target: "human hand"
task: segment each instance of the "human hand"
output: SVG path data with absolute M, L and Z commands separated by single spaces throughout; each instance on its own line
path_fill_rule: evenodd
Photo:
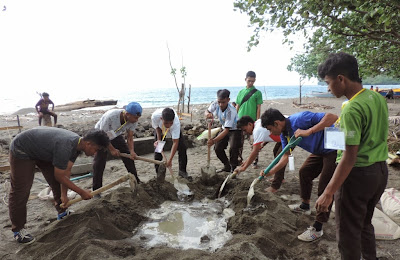
M 328 212 L 329 209 L 328 209 L 331 204 L 333 200 L 333 196 L 325 193 L 325 192 L 317 199 L 316 204 L 315 206 L 318 212 Z
M 130 154 L 132 160 L 135 160 L 137 156 L 137 154 L 135 152 L 131 151 Z
M 213 119 L 213 114 L 212 113 L 208 113 L 206 116 L 207 119 Z
M 78 194 L 83 198 L 81 199 L 87 200 L 92 198 L 93 196 L 90 191 L 91 190 L 82 190 L 81 193 Z
M 67 195 L 61 195 L 61 199 L 62 205 L 64 208 L 66 204 L 67 205 L 69 201 L 69 199 Z
M 310 129 L 305 130 L 299 129 L 297 129 L 294 134 L 296 138 L 301 137 L 306 137 L 312 134 L 312 130 Z
M 156 148 L 158 144 L 158 141 L 160 140 L 158 140 L 154 142 L 154 148 Z
M 214 145 L 214 139 L 211 139 L 207 141 L 207 146 L 210 147 L 213 145 Z
M 115 157 L 120 157 L 120 151 L 117 149 L 113 149 L 111 150 L 110 151 L 111 155 Z
M 172 160 L 168 160 L 165 166 L 166 166 L 166 168 L 172 167 Z

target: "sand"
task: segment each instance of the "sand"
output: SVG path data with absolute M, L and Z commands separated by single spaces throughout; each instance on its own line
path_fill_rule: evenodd
M 70 207 L 75 213 L 61 221 L 56 221 L 56 213 L 50 201 L 39 200 L 37 194 L 46 187 L 43 183 L 44 179 L 41 173 L 36 173 L 28 206 L 28 222 L 26 226 L 38 241 L 28 246 L 20 246 L 12 238 L 7 203 L 9 184 L 9 171 L 0 172 L 1 193 L 2 201 L 0 205 L 0 259 L 88 259 L 283 259 L 340 259 L 336 242 L 333 213 L 328 223 L 324 225 L 324 236 L 314 243 L 305 243 L 298 240 L 297 236 L 313 223 L 315 216 L 315 209 L 310 216 L 292 213 L 286 205 L 300 202 L 298 170 L 309 154 L 300 148 L 294 150 L 296 172 L 285 172 L 285 182 L 277 193 L 272 194 L 262 191 L 270 185 L 266 179 L 256 186 L 251 210 L 246 209 L 246 199 L 249 186 L 260 170 L 249 169 L 227 184 L 223 194 L 236 215 L 228 220 L 228 228 L 234 236 L 223 247 L 214 252 L 193 249 L 181 250 L 163 246 L 148 249 L 132 242 L 131 237 L 140 224 L 147 219 L 146 212 L 157 207 L 165 201 L 179 201 L 178 197 L 170 176 L 161 184 L 155 181 L 154 165 L 139 160 L 136 164 L 139 176 L 144 183 L 138 186 L 138 195 L 134 197 L 127 183 L 118 186 L 104 193 L 101 199 L 80 202 Z M 188 149 L 188 172 L 194 177 L 194 181 L 187 184 L 194 193 L 194 201 L 206 198 L 214 199 L 217 191 L 226 176 L 223 172 L 208 182 L 202 181 L 200 168 L 206 164 L 207 149 L 203 142 L 193 141 L 193 148 Z M 262 110 L 271 107 L 277 108 L 287 115 L 300 111 L 327 112 L 339 114 L 342 99 L 326 99 L 306 98 L 301 102 L 330 106 L 330 109 L 302 109 L 292 105 L 293 99 L 265 101 Z M 65 128 L 81 134 L 95 124 L 104 111 L 71 111 L 59 113 L 59 123 Z M 379 259 L 400 259 L 400 251 L 397 241 L 377 241 L 377 250 Z M 108 161 L 104 175 L 104 184 L 110 183 L 127 173 L 120 159 Z M 1 165 L 7 164 L 8 143 L 17 130 L 0 132 Z M 264 169 L 273 159 L 272 152 L 273 144 L 269 143 L 263 148 L 260 154 L 259 166 Z M 184 125 L 192 125 L 199 129 L 199 122 L 207 105 L 196 105 L 193 109 L 195 115 L 192 123 L 188 117 L 183 120 Z M 400 183 L 399 168 L 389 167 L 389 180 L 388 187 L 398 188 Z M 21 123 L 26 129 L 38 125 L 35 114 L 20 114 Z M 1 116 L 2 126 L 15 125 L 15 116 Z M 389 115 L 398 115 L 400 104 L 389 103 Z M 91 178 L 77 181 L 77 185 L 84 188 L 91 188 Z M 149 122 L 151 112 L 155 109 L 145 109 L 141 122 Z M 221 169 L 222 165 L 213 153 L 211 157 L 211 164 Z M 249 144 L 245 141 L 244 158 L 250 153 Z M 316 185 L 314 185 L 311 207 L 316 201 Z M 80 161 L 90 162 L 92 158 L 79 158 Z M 177 171 L 178 164 L 175 158 L 173 169 Z M 152 159 L 152 153 L 144 156 Z

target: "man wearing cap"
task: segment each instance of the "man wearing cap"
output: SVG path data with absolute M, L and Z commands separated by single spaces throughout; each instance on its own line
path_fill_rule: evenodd
M 134 142 L 133 134 L 137 125 L 137 122 L 142 113 L 142 108 L 140 104 L 136 102 L 131 102 L 123 109 L 113 109 L 106 112 L 96 124 L 95 128 L 105 131 L 109 137 L 111 142 L 108 147 L 108 149 L 113 157 L 119 157 L 121 152 L 124 153 L 130 153 L 131 158 L 121 158 L 128 172 L 135 175 L 137 182 L 141 182 L 137 175 L 137 173 L 134 162 L 136 155 L 134 151 Z M 106 165 L 107 151 L 98 151 L 94 157 L 93 166 L 93 190 L 99 189 L 102 185 L 103 173 Z M 126 135 L 127 142 L 125 142 L 123 135 L 126 131 Z
M 45 92 L 44 91 L 41 95 L 42 97 L 37 103 L 35 106 L 36 109 L 39 117 L 39 126 L 41 126 L 42 119 L 45 114 L 48 114 L 54 117 L 54 125 L 56 125 L 57 121 L 57 115 L 58 114 L 54 113 L 54 103 L 49 98 L 49 94 Z M 52 109 L 51 112 L 48 108 L 51 103 L 52 107 Z

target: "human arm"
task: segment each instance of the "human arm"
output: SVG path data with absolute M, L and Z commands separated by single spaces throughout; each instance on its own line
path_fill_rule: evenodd
M 131 130 L 127 130 L 127 143 L 130 153 L 132 161 L 133 160 L 135 159 L 137 155 L 134 150 L 134 140 L 133 131 Z
M 337 121 L 338 117 L 337 115 L 329 113 L 326 113 L 324 116 L 318 123 L 311 127 L 307 129 L 301 130 L 303 129 L 297 129 L 294 134 L 296 138 L 300 136 L 302 137 L 306 137 L 314 133 L 321 131 L 325 129 L 325 127 L 329 127 L 331 126 Z
M 168 161 L 167 162 L 166 167 L 172 167 L 172 161 L 177 150 L 179 143 L 179 139 L 172 139 L 173 142 L 170 154 L 170 157 Z
M 288 162 L 290 153 L 289 151 L 283 155 L 279 161 L 268 173 L 264 175 L 264 170 L 261 170 L 260 175 L 266 177 L 271 176 L 275 174 L 280 170 L 286 166 Z
M 341 186 L 344 182 L 350 173 L 357 159 L 357 155 L 359 146 L 357 145 L 346 145 L 346 149 L 343 153 L 343 156 L 338 165 L 330 181 L 325 189 L 323 193 L 317 200 L 316 205 L 316 209 L 321 212 L 328 212 L 328 206 L 332 203 L 334 194 Z
M 261 143 L 254 144 L 251 152 L 249 156 L 243 163 L 243 164 L 235 169 L 238 173 L 245 171 L 251 164 L 256 158 L 263 146 L 263 142 L 259 142 Z
M 57 167 L 54 167 L 54 175 L 56 180 L 60 183 L 61 187 L 61 199 L 64 205 L 66 205 L 68 201 L 67 193 L 68 189 L 70 189 L 78 193 L 82 198 L 86 200 L 92 198 L 92 196 L 89 191 L 82 189 L 77 186 L 70 180 L 71 170 L 74 163 L 70 161 L 69 161 L 66 169 L 64 170 Z
M 54 111 L 54 104 L 52 100 L 49 100 L 49 104 L 53 105 L 52 106 L 52 111 Z
M 260 119 L 261 109 L 261 104 L 259 104 L 258 103 L 257 108 L 256 120 Z
M 211 139 L 207 141 L 207 145 L 210 146 L 211 146 L 216 143 L 223 139 L 229 132 L 229 128 L 226 128 L 214 138 Z
M 38 114 L 39 112 L 40 114 L 40 108 L 42 100 L 43 99 L 40 100 L 36 103 L 35 108 Z
M 154 147 L 156 147 L 158 143 L 158 141 L 161 141 L 162 135 L 162 131 L 160 127 L 157 127 L 156 129 L 157 141 L 154 142 Z

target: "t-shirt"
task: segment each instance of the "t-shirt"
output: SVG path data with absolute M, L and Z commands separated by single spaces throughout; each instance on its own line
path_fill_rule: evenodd
M 320 122 L 325 115 L 325 113 L 313 113 L 308 111 L 304 111 L 289 116 L 286 120 L 286 128 L 285 133 L 282 133 L 281 135 L 282 149 L 289 143 L 287 139 L 292 137 L 297 129 L 307 130 Z M 312 134 L 306 137 L 303 137 L 302 141 L 297 145 L 311 153 L 317 155 L 325 154 L 335 151 L 333 150 L 324 148 L 324 132 L 323 130 Z
M 253 145 L 256 145 L 265 142 L 281 142 L 280 137 L 281 136 L 273 135 L 271 134 L 269 130 L 261 126 L 261 119 L 260 119 L 255 122 L 253 132 Z
M 17 135 L 10 144 L 10 152 L 16 157 L 21 159 L 40 160 L 52 163 L 54 167 L 64 170 L 67 168 L 69 160 L 74 163 L 79 153 L 76 149 L 80 138 L 77 134 L 67 130 L 59 128 L 49 127 L 41 126 L 43 127 L 38 127 L 27 130 Z
M 48 107 L 51 103 L 53 106 L 54 109 L 54 103 L 49 98 L 46 102 L 44 99 L 40 99 L 35 106 L 36 108 L 40 106 L 39 111 L 47 111 L 48 109 Z
M 126 130 L 135 131 L 138 122 L 132 123 L 127 122 L 121 125 L 120 116 L 121 112 L 125 111 L 123 110 L 125 109 L 113 109 L 104 113 L 98 122 L 96 123 L 95 128 L 107 132 L 110 139 L 111 140 L 120 135 L 124 133 Z M 110 131 L 114 131 L 115 135 L 110 134 Z
M 363 167 L 371 165 L 376 162 L 381 162 L 386 160 L 388 156 L 387 136 L 388 134 L 388 111 L 387 104 L 383 96 L 376 92 L 366 89 L 353 99 L 354 100 L 349 101 L 343 109 L 340 116 L 340 128 L 344 130 L 345 134 L 346 145 L 359 145 L 355 167 Z M 339 162 L 342 157 L 342 151 L 338 152 L 337 162 Z
M 209 105 L 208 111 L 218 118 L 221 124 L 223 129 L 228 128 L 230 129 L 228 130 L 237 130 L 237 126 L 236 128 L 238 117 L 236 108 L 231 105 L 231 103 L 228 103 L 228 105 L 224 112 L 222 111 L 218 104 L 218 101 L 215 101 Z
M 161 119 L 162 115 L 162 112 L 164 108 L 160 108 L 153 112 L 152 117 L 151 115 L 152 127 L 155 129 L 160 128 L 162 131 L 163 136 L 167 130 L 163 125 L 163 123 Z M 176 112 L 174 110 L 175 116 L 172 126 L 170 128 L 167 133 L 166 137 L 172 137 L 172 139 L 179 139 L 180 135 L 180 123 L 179 118 Z
M 251 91 L 255 88 L 254 85 L 253 87 L 240 90 L 236 99 L 236 103 L 241 106 L 240 107 L 238 113 L 238 118 L 240 118 L 243 116 L 250 116 L 253 120 L 257 120 L 257 105 L 263 104 L 263 102 L 262 93 L 258 90 L 244 103 L 242 105 L 242 101 L 245 96 Z

